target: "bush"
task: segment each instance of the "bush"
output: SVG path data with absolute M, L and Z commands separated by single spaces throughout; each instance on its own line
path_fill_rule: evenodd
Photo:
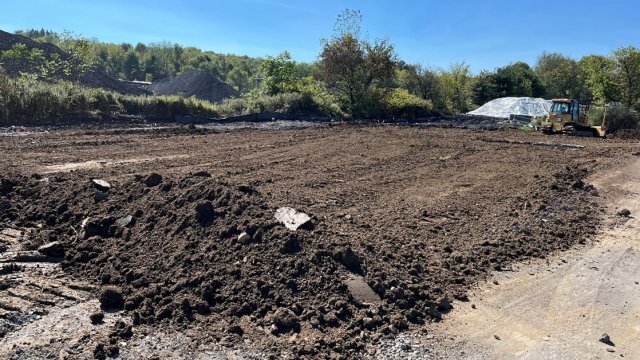
M 405 89 L 396 88 L 389 92 L 384 99 L 384 115 L 388 118 L 397 118 L 414 119 L 423 116 L 430 115 L 433 111 L 433 106 L 431 101 L 423 99 L 410 93 Z
M 214 104 L 193 98 L 186 99 L 178 96 L 134 96 L 124 95 L 102 89 L 88 88 L 64 81 L 52 82 L 44 82 L 29 76 L 12 78 L 0 73 L 0 121 L 11 122 L 30 120 L 53 122 L 71 117 L 83 117 L 92 118 L 96 116 L 107 117 L 117 117 L 123 114 L 132 115 L 141 115 L 153 119 L 172 119 L 176 115 L 185 115 L 190 114 L 211 117 L 217 117 L 218 113 Z
M 618 130 L 625 129 L 636 129 L 640 128 L 640 115 L 635 111 L 624 105 L 618 104 L 609 106 L 606 112 L 606 127 L 608 132 L 613 133 Z
M 271 96 L 267 95 L 248 94 L 241 98 L 227 99 L 215 106 L 221 116 L 230 116 L 266 112 L 276 112 L 292 114 L 303 116 L 341 116 L 342 114 L 336 100 L 329 94 L 323 93 L 300 92 L 302 93 L 283 93 Z

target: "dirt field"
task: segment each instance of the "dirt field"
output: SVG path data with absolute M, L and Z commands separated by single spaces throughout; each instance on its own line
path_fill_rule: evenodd
M 300 358 L 406 357 L 393 352 L 393 342 L 405 331 L 424 334 L 452 308 L 468 300 L 468 291 L 495 271 L 508 272 L 519 262 L 590 244 L 603 222 L 608 201 L 600 190 L 608 184 L 590 185 L 588 178 L 631 162 L 640 149 L 637 141 L 552 137 L 512 130 L 501 131 L 342 125 L 310 129 L 213 131 L 180 129 L 108 131 L 69 130 L 0 138 L 0 310 L 0 356 L 18 359 L 52 357 L 189 358 Z M 277 207 L 290 206 L 311 216 L 310 224 L 293 232 L 272 219 Z M 91 179 L 107 180 L 111 189 L 97 189 Z M 549 141 L 573 146 L 544 146 Z

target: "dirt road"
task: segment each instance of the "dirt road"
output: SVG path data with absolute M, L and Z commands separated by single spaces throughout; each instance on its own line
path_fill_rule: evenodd
M 640 146 L 631 141 L 553 137 L 518 131 L 492 131 L 374 126 L 334 126 L 314 129 L 217 131 L 192 129 L 63 131 L 0 139 L 0 228 L 6 235 L 1 239 L 0 312 L 0 353 L 20 359 L 62 354 L 70 358 L 97 356 L 210 358 L 244 355 L 305 358 L 408 357 L 407 348 L 393 345 L 408 330 L 422 335 L 454 306 L 452 314 L 463 313 L 470 288 L 497 270 L 501 276 L 513 276 L 512 268 L 520 263 L 587 246 L 601 226 L 609 196 L 604 175 L 633 158 Z M 293 233 L 273 219 L 273 213 L 284 205 L 311 215 L 311 225 Z M 108 291 L 118 309 L 104 313 L 104 321 L 93 326 L 88 316 L 100 310 L 96 299 Z M 361 285 L 381 298 L 372 302 L 359 300 L 349 285 L 352 279 L 362 279 Z M 36 249 L 55 242 L 64 249 L 65 258 L 51 259 Z M 42 269 L 51 268 L 55 282 L 43 282 Z M 97 188 L 91 179 L 107 180 L 109 189 Z M 571 146 L 549 146 L 548 141 L 569 142 Z M 609 329 L 614 343 L 620 335 Z
M 446 338 L 453 337 L 454 341 L 446 344 L 452 358 L 483 359 L 587 359 L 640 358 L 640 224 L 635 216 L 627 218 L 617 213 L 625 208 L 632 214 L 640 214 L 640 159 L 628 166 L 592 177 L 591 183 L 603 190 L 601 194 L 611 200 L 607 216 L 607 225 L 597 237 L 597 242 L 590 248 L 569 251 L 550 258 L 544 262 L 518 266 L 516 273 L 498 273 L 488 283 L 473 291 L 469 303 L 462 303 L 446 319 L 438 330 Z M 613 345 L 598 341 L 604 334 L 609 335 Z

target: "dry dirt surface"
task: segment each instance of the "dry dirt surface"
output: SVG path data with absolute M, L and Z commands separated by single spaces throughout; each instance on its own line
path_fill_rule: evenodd
M 440 342 L 439 352 L 443 358 L 468 359 L 587 359 L 640 358 L 640 237 L 638 219 L 633 214 L 640 214 L 640 158 L 625 167 L 592 176 L 589 180 L 611 201 L 605 226 L 597 236 L 597 243 L 587 249 L 576 249 L 549 257 L 546 261 L 537 261 L 519 266 L 514 273 L 498 273 L 486 284 L 472 291 L 469 303 L 463 304 L 450 315 L 438 330 L 444 341 Z M 609 337 L 610 342 L 602 341 L 604 333 Z
M 629 162 L 640 149 L 637 142 L 612 139 L 585 139 L 520 132 L 378 126 L 341 125 L 308 129 L 219 131 L 198 129 L 119 130 L 67 130 L 0 139 L 0 323 L 0 357 L 19 359 L 50 357 L 94 358 L 406 358 L 410 347 L 396 342 L 406 334 L 424 334 L 448 312 L 467 301 L 469 289 L 495 272 L 509 272 L 522 261 L 549 257 L 559 251 L 589 246 L 606 216 L 607 197 L 588 178 Z M 277 208 L 286 206 L 307 213 L 312 220 L 293 232 L 274 219 Z

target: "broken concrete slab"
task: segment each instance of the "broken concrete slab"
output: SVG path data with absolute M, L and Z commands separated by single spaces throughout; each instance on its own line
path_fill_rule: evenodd
M 274 218 L 281 223 L 290 230 L 295 231 L 302 226 L 307 225 L 312 219 L 306 214 L 289 207 L 282 207 L 277 209 L 275 213 Z
M 132 224 L 134 220 L 133 216 L 129 215 L 119 219 L 115 222 L 117 226 L 122 227 L 128 227 Z
M 99 179 L 93 179 L 92 182 L 93 186 L 97 189 L 103 192 L 106 192 L 110 190 L 111 188 L 111 184 L 110 184 L 106 181 Z
M 356 302 L 363 304 L 375 304 L 380 302 L 381 300 L 380 296 L 368 285 L 362 276 L 354 275 L 350 275 L 346 282 L 347 287 L 351 295 Z

